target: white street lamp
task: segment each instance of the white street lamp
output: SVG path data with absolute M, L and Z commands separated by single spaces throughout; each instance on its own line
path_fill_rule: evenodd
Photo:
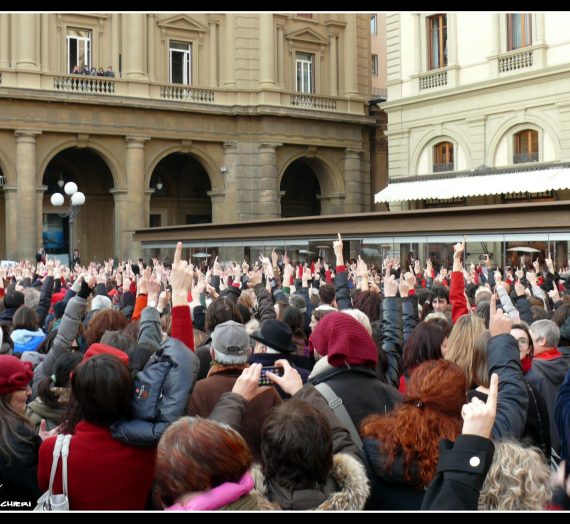
M 85 203 L 86 199 L 85 194 L 79 191 L 76 183 L 72 182 L 66 182 L 63 188 L 65 193 L 70 197 L 70 201 L 69 208 L 65 211 L 58 213 L 58 215 L 64 218 L 69 216 L 69 234 L 70 266 L 73 259 L 73 247 L 75 244 L 75 220 L 79 213 L 81 206 Z M 65 198 L 63 194 L 59 193 L 53 193 L 50 199 L 51 203 L 54 207 L 61 207 L 65 202 Z M 63 180 L 61 176 L 58 182 L 59 187 L 63 187 Z

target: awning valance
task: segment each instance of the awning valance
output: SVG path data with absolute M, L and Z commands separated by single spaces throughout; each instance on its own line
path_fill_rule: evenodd
M 551 169 L 476 176 L 468 176 L 407 182 L 400 182 L 394 181 L 381 191 L 375 195 L 375 203 L 416 200 L 435 199 L 447 199 L 460 197 L 505 194 L 513 192 L 526 192 L 533 193 L 570 188 L 570 168 L 563 168 L 559 169 Z

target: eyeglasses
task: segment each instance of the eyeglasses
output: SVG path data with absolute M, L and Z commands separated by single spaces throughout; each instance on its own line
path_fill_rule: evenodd
M 529 344 L 529 340 L 525 338 L 521 338 L 517 339 L 517 341 L 520 346 L 528 346 Z

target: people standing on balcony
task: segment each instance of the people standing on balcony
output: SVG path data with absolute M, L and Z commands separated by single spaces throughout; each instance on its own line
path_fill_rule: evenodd
M 72 74 L 82 74 L 82 71 L 77 64 L 73 66 Z
M 104 75 L 104 76 L 114 78 L 115 76 L 115 74 L 111 66 L 108 66 L 107 70 Z
M 97 76 L 105 76 L 105 73 L 102 67 L 99 67 L 98 71 L 97 69 Z

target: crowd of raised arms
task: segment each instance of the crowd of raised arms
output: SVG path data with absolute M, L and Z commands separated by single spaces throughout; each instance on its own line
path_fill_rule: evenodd
M 452 268 L 408 258 L 405 267 L 389 256 L 379 268 L 359 259 L 344 260 L 341 235 L 333 244 L 335 263 L 295 261 L 286 253 L 261 253 L 257 260 L 203 263 L 196 267 L 182 258 L 182 243 L 178 243 L 172 262 L 110 260 L 69 267 L 47 256 L 0 269 L 0 511 L 31 510 L 49 495 L 65 493 L 70 510 L 351 510 L 515 510 L 570 509 L 570 482 L 564 472 L 570 453 L 570 280 L 570 269 L 556 270 L 549 255 L 534 262 L 521 258 L 519 267 L 507 270 L 493 266 L 490 257 L 464 268 L 465 241 L 455 245 Z

